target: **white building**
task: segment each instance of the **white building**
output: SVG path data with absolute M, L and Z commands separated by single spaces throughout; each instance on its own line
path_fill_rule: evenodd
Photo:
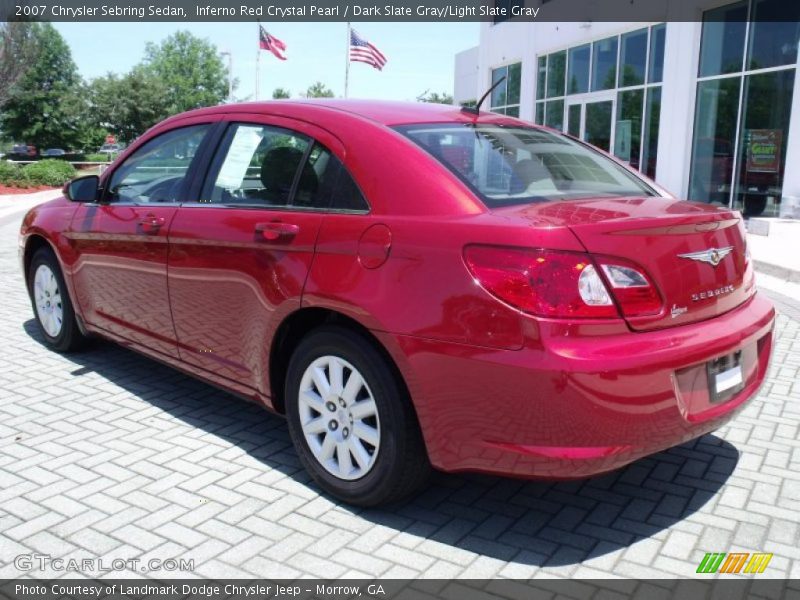
M 785 167 L 800 164 L 800 83 L 796 77 L 800 34 L 800 0 L 694 0 L 689 14 L 698 21 L 657 23 L 505 21 L 481 24 L 479 45 L 456 55 L 454 100 L 458 103 L 474 101 L 504 74 L 507 78 L 485 102 L 490 109 L 560 129 L 616 154 L 680 197 L 729 205 L 753 216 L 800 216 L 800 168 Z M 517 0 L 496 0 L 497 5 L 512 6 Z

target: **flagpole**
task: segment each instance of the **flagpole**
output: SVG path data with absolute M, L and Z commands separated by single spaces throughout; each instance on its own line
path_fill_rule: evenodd
M 260 70 L 260 62 L 261 44 L 260 40 L 261 38 L 260 27 L 260 23 L 257 23 L 259 27 L 259 44 L 257 50 L 256 64 L 255 83 L 255 99 L 257 102 L 259 98 Z
M 346 55 L 345 84 L 344 85 L 344 98 L 348 97 L 349 76 L 350 56 L 351 34 L 351 27 L 350 22 L 347 22 L 347 32 Z

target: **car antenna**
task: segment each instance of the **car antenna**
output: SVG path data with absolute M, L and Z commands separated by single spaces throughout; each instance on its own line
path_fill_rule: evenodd
M 462 112 L 478 115 L 480 110 L 481 106 L 487 97 L 491 94 L 494 89 L 500 85 L 506 78 L 506 76 L 503 76 L 489 88 L 479 100 L 474 107 L 468 106 L 463 106 L 461 109 Z

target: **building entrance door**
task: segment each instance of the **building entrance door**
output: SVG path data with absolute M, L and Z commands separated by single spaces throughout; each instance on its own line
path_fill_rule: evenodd
M 598 94 L 594 93 L 580 98 L 569 99 L 567 106 L 567 124 L 566 132 L 606 151 L 610 151 L 614 146 L 614 120 L 616 99 L 614 94 Z

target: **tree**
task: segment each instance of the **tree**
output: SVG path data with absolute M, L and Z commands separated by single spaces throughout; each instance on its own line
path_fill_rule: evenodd
M 290 92 L 287 89 L 280 87 L 273 89 L 272 98 L 275 99 L 289 99 L 291 96 Z
M 453 96 L 445 92 L 440 93 L 426 91 L 416 99 L 421 102 L 431 103 L 448 104 L 450 105 L 453 104 Z
M 92 112 L 98 129 L 113 133 L 126 143 L 130 143 L 149 128 L 165 118 L 170 114 L 167 95 L 169 90 L 159 77 L 140 66 L 135 68 L 129 73 L 121 77 L 111 74 L 93 80 L 90 86 L 90 100 L 93 108 Z
M 22 77 L 28 66 L 35 60 L 36 48 L 33 32 L 33 27 L 30 23 L 12 22 L 0 22 L 0 80 L 3 84 L 0 88 L 0 107 L 6 102 L 13 86 Z
M 200 107 L 216 105 L 222 103 L 228 95 L 228 73 L 216 47 L 207 40 L 199 38 L 186 31 L 179 31 L 157 45 L 151 42 L 146 45 L 145 58 L 141 66 L 147 74 L 159 78 L 164 85 L 166 104 L 169 115 Z
M 31 27 L 32 42 L 36 50 L 35 60 L 30 63 L 28 68 L 8 92 L 9 96 L 0 115 L 0 127 L 5 135 L 17 141 L 35 145 L 41 149 L 52 147 L 72 148 L 79 143 L 85 110 L 85 103 L 81 93 L 82 87 L 76 66 L 71 57 L 70 49 L 59 33 L 48 23 L 33 23 Z
M 334 96 L 333 91 L 320 81 L 317 81 L 308 88 L 304 96 L 308 98 L 333 98 Z

